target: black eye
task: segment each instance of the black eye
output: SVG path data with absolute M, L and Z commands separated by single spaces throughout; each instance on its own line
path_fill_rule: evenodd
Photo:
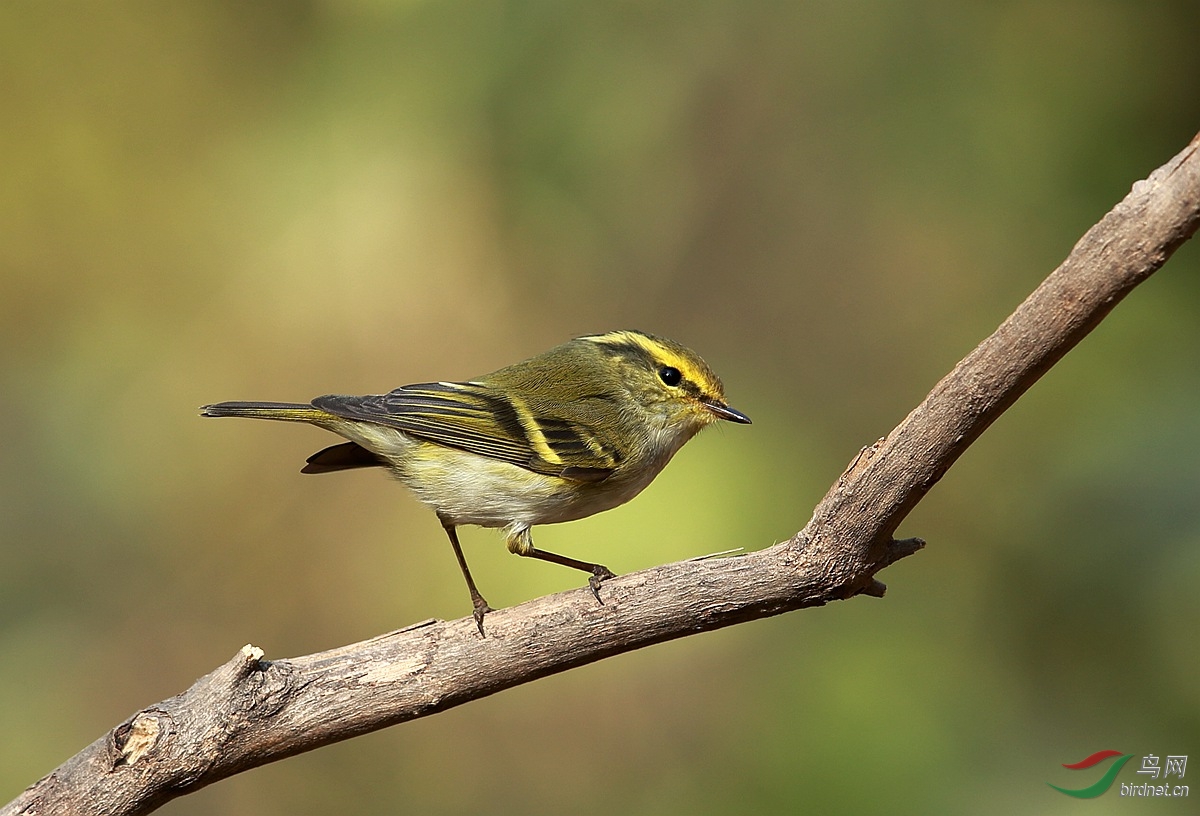
M 674 387 L 679 385 L 682 380 L 682 375 L 680 371 L 673 367 L 665 366 L 659 369 L 658 374 L 661 380 L 668 386 Z

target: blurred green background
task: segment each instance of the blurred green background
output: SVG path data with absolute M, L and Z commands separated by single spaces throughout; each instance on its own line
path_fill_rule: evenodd
M 1063 258 L 1085 229 L 1200 130 L 1200 12 L 1194 2 L 832 2 L 329 2 L 17 3 L 0 5 L 0 446 L 0 803 L 141 707 L 179 692 L 251 641 L 276 658 L 332 648 L 426 618 L 465 616 L 468 599 L 435 517 L 379 472 L 301 477 L 303 458 L 335 438 L 309 427 L 199 419 L 197 405 L 227 399 L 302 400 L 323 393 L 376 393 L 407 382 L 473 377 L 582 333 L 630 326 L 693 346 L 723 375 L 731 402 L 756 422 L 702 435 L 633 504 L 596 518 L 535 530 L 539 545 L 626 571 L 734 547 L 759 548 L 792 535 L 856 450 L 884 434 Z M 900 529 L 931 545 L 883 574 L 890 593 L 732 628 L 605 661 L 439 715 L 255 770 L 168 805 L 164 814 L 427 814 L 1120 813 L 1133 806 L 1115 793 L 1081 803 L 1046 786 L 1084 787 L 1099 775 L 1059 768 L 1098 750 L 1200 755 L 1200 500 L 1200 249 L 1188 244 L 972 447 Z M 496 532 L 469 528 L 463 541 L 482 590 L 497 607 L 582 584 L 570 571 L 509 556 Z M 1194 812 L 1184 800 L 1144 806 L 1156 813 Z

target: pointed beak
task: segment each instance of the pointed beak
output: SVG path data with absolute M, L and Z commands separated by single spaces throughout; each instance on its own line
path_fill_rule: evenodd
M 720 402 L 714 400 L 704 402 L 705 407 L 718 418 L 742 424 L 751 424 L 751 419 L 744 414 Z

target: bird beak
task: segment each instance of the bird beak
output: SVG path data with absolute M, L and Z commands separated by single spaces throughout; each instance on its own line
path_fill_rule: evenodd
M 718 418 L 742 424 L 751 424 L 751 419 L 744 414 L 720 402 L 714 400 L 703 402 L 704 406 Z

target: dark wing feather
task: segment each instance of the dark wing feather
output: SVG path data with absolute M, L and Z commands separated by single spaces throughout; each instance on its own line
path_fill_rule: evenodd
M 313 399 L 313 405 L 336 416 L 393 427 L 420 439 L 504 461 L 535 472 L 590 482 L 602 481 L 610 475 L 623 458 L 616 449 L 603 443 L 587 427 L 551 414 L 558 413 L 544 404 L 520 410 L 505 392 L 479 383 L 440 383 L 408 385 L 387 394 L 361 397 L 330 395 Z

